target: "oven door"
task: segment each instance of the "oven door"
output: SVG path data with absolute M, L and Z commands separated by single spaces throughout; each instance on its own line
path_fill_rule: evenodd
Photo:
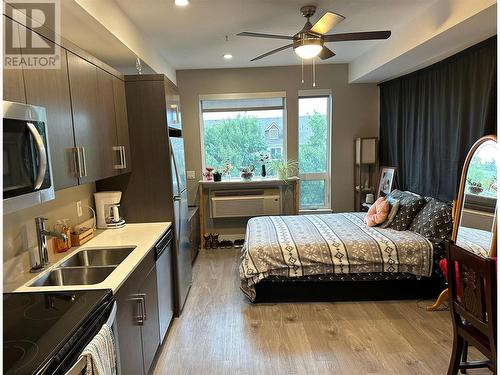
M 50 158 L 47 133 L 47 126 L 44 108 L 15 103 L 4 102 L 3 137 L 3 187 L 4 213 L 27 207 L 54 198 L 50 166 Z

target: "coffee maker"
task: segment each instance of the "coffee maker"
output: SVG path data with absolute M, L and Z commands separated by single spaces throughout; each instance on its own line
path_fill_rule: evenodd
M 113 229 L 122 228 L 125 224 L 125 220 L 120 217 L 119 209 L 122 192 L 120 191 L 103 191 L 94 193 L 94 197 L 95 201 L 97 218 L 97 227 L 100 229 Z

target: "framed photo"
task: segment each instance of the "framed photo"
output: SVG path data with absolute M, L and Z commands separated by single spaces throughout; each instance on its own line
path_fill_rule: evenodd
M 395 186 L 396 176 L 396 167 L 381 166 L 380 171 L 379 184 L 378 186 L 377 197 L 383 197 L 389 194 L 393 190 Z

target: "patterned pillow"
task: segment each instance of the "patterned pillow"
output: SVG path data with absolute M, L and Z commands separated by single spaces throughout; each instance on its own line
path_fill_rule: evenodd
M 450 237 L 452 226 L 451 206 L 434 198 L 426 197 L 427 203 L 415 217 L 412 222 L 409 228 L 412 231 L 416 232 L 433 241 L 439 243 Z
M 407 230 L 414 218 L 425 204 L 426 203 L 425 199 L 415 194 L 398 190 L 394 190 L 388 195 L 392 198 L 396 199 L 400 201 L 400 206 L 398 211 L 393 221 L 389 226 L 389 228 L 401 231 Z
M 390 208 L 390 210 L 386 220 L 378 226 L 381 228 L 387 228 L 393 221 L 399 209 L 400 204 L 399 200 L 396 200 L 389 196 L 386 196 L 387 199 L 386 199 L 389 204 Z

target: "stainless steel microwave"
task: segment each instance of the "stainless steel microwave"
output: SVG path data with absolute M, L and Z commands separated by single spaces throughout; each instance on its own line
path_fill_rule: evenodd
M 4 101 L 3 106 L 3 214 L 9 213 L 54 199 L 55 196 L 51 168 L 45 108 L 36 106 Z

